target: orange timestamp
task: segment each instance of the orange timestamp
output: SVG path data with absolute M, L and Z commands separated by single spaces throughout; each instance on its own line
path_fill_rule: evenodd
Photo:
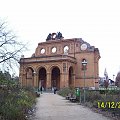
M 120 102 L 97 102 L 98 108 L 103 108 L 103 109 L 107 108 L 112 109 L 116 108 L 120 108 Z

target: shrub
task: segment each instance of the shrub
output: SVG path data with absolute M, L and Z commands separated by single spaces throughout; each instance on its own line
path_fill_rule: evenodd
M 64 97 L 68 95 L 70 93 L 74 94 L 75 92 L 73 88 L 68 88 L 67 87 L 60 89 L 58 92 L 58 94 Z
M 105 111 L 109 112 L 115 116 L 120 117 L 120 91 L 116 90 L 106 90 L 108 91 L 102 90 L 86 90 L 85 93 L 86 98 L 86 102 L 83 104 L 91 108 L 95 108 L 99 110 L 97 111 L 102 111 L 107 112 Z M 110 108 L 107 106 L 104 108 L 100 107 L 102 108 L 98 108 L 98 102 L 101 103 L 101 102 L 105 103 L 108 102 L 112 102 L 117 103 L 118 101 L 118 106 L 115 108 Z M 65 96 L 69 93 L 71 93 L 75 94 L 75 89 L 68 88 L 64 88 L 62 89 L 57 93 L 60 95 Z M 84 97 L 84 91 L 82 88 L 80 91 L 81 98 L 81 102 L 83 103 Z
M 103 107 L 100 107 L 99 109 L 103 111 L 108 111 L 114 115 L 120 117 L 120 101 L 119 103 L 120 99 L 120 91 L 115 90 L 113 91 L 109 90 L 105 93 L 107 94 L 99 94 L 102 92 L 96 91 L 86 91 L 86 101 L 89 102 L 85 104 L 88 106 L 89 106 L 89 105 L 95 108 L 98 108 L 98 101 L 99 103 L 103 103 Z M 115 105 L 112 106 L 112 103 L 109 107 L 106 103 L 108 103 L 106 102 L 113 103 L 111 102 L 115 103 Z M 118 102 L 118 106 L 116 106 L 116 104 Z M 114 108 L 115 107 L 117 108 Z
M 0 116 L 6 120 L 25 120 L 26 118 L 27 113 L 28 115 L 28 110 L 32 108 L 32 107 L 35 102 L 35 97 L 36 99 L 34 92 L 33 92 L 31 88 L 31 90 L 27 88 L 27 89 L 22 88 L 17 85 L 12 85 L 11 83 L 10 87 L 1 88 L 0 91 L 0 98 L 1 96 L 0 103 Z
M 86 101 L 91 102 L 98 100 L 102 99 L 101 98 L 101 96 L 99 92 L 100 91 L 91 91 L 87 90 L 86 93 Z

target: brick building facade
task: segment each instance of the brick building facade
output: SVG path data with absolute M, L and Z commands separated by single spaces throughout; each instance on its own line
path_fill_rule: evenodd
M 96 48 L 88 43 L 82 40 L 81 38 L 65 39 L 63 37 L 59 38 L 54 37 L 54 33 L 53 35 L 51 34 L 52 37 L 48 38 L 45 42 L 38 43 L 38 45 L 36 49 L 34 54 L 31 57 L 27 58 L 22 57 L 20 60 L 20 73 L 19 78 L 20 76 L 20 82 L 22 86 L 27 86 L 38 87 L 42 86 L 46 89 L 51 89 L 52 87 L 56 87 L 59 89 L 65 87 L 98 87 L 99 71 L 99 62 L 100 56 L 98 48 Z M 86 63 L 88 64 L 84 67 L 82 63 L 84 61 L 88 62 Z

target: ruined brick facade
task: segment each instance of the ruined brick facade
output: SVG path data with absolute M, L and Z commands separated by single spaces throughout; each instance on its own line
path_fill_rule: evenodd
M 22 86 L 30 86 L 38 88 L 38 87 L 42 86 L 46 89 L 51 89 L 52 87 L 56 87 L 59 89 L 65 87 L 98 87 L 99 71 L 99 62 L 100 56 L 98 48 L 96 48 L 88 43 L 84 41 L 80 38 L 66 39 L 60 38 L 62 39 L 54 39 L 48 40 L 45 42 L 38 43 L 38 45 L 36 49 L 34 54 L 31 57 L 27 58 L 22 57 L 20 60 L 20 81 Z M 81 63 L 85 60 L 88 64 L 84 67 Z

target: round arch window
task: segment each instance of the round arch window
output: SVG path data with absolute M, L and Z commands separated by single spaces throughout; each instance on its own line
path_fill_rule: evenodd
M 42 53 L 40 54 L 44 54 L 45 53 L 45 49 L 43 47 L 40 52 Z
M 52 53 L 55 53 L 57 51 L 56 47 L 53 47 L 52 49 Z
M 68 53 L 69 47 L 68 46 L 64 46 L 64 53 Z

